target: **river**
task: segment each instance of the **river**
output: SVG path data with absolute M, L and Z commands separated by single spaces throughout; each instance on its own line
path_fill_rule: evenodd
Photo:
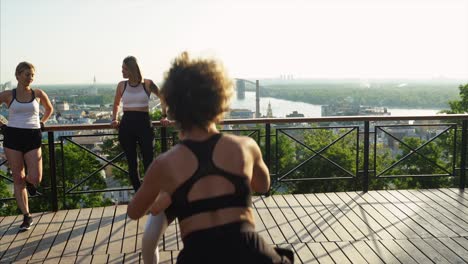
M 260 97 L 260 111 L 263 116 L 267 113 L 268 103 L 270 103 L 274 117 L 286 117 L 287 114 L 291 114 L 294 111 L 304 114 L 305 117 L 321 117 L 321 105 L 310 104 L 306 103 L 273 98 L 269 97 Z M 435 115 L 441 109 L 415 109 L 393 108 L 388 108 L 388 110 L 392 116 L 408 116 L 431 115 Z M 248 109 L 255 112 L 255 92 L 245 92 L 245 99 L 239 100 L 234 94 L 234 96 L 231 102 L 231 108 L 238 109 Z

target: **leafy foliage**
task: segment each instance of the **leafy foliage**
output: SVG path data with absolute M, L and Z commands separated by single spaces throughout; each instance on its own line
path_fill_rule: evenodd
M 459 114 L 468 113 L 468 84 L 464 84 L 466 85 L 460 85 L 459 88 L 459 95 L 461 99 L 460 100 L 456 100 L 450 101 L 449 102 L 450 109 L 442 111 L 443 113 L 452 114 Z
M 103 197 L 102 193 L 89 193 L 66 195 L 64 200 L 63 193 L 82 181 L 89 175 L 101 166 L 101 164 L 96 157 L 75 145 L 70 143 L 63 144 L 63 154 L 61 148 L 56 148 L 56 166 L 57 178 L 58 184 L 64 188 L 59 190 L 59 201 L 65 201 L 63 203 L 59 202 L 59 206 L 61 205 L 68 209 L 103 206 L 112 204 L 112 201 Z M 106 188 L 106 183 L 101 173 L 96 173 L 91 177 L 76 188 L 75 191 L 101 190 Z M 42 186 L 47 187 L 50 182 L 50 173 L 48 148 L 43 148 L 43 162 L 44 166 Z M 30 207 L 31 211 L 45 211 L 50 210 L 49 203 L 44 203 L 39 200 L 30 200 Z M 51 192 L 45 192 L 47 201 L 52 201 Z M 64 173 L 64 178 L 61 177 L 62 170 Z M 62 162 L 62 155 L 64 162 Z
M 261 90 L 261 95 L 266 96 L 294 101 L 316 104 L 325 105 L 347 100 L 351 100 L 361 105 L 410 108 L 442 108 L 447 107 L 449 100 L 457 100 L 457 93 L 451 84 L 440 84 L 436 85 L 431 83 L 411 84 L 399 88 L 397 83 L 391 83 L 369 88 L 360 86 L 354 83 L 348 84 L 335 84 L 325 83 L 323 84 L 296 84 L 270 85 Z

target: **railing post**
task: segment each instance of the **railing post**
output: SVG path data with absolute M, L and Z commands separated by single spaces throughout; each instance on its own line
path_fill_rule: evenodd
M 363 190 L 364 192 L 368 192 L 369 186 L 369 146 L 370 148 L 369 140 L 370 136 L 369 121 L 365 121 L 364 124 L 364 152 L 363 177 L 362 182 L 363 186 Z
M 271 151 L 271 136 L 270 138 L 271 130 L 271 125 L 270 123 L 266 123 L 265 126 L 265 162 L 268 168 L 269 169 L 270 169 L 271 157 L 270 153 Z
M 167 128 L 163 126 L 161 126 L 161 151 L 162 153 L 167 151 L 168 150 L 167 141 Z
M 461 142 L 461 152 L 460 173 L 460 182 L 459 189 L 464 190 L 466 183 L 466 167 L 467 151 L 467 147 L 468 141 L 467 143 L 468 131 L 468 120 L 463 120 L 462 123 L 462 131 L 461 135 L 462 139 Z
M 268 169 L 270 169 L 271 155 L 270 156 L 271 148 L 271 139 L 270 135 L 271 131 L 271 125 L 270 123 L 266 123 L 265 126 L 265 163 Z M 269 196 L 270 194 L 271 188 L 271 184 L 270 186 L 270 190 L 264 195 Z
M 50 176 L 51 180 L 51 184 L 52 206 L 52 210 L 54 211 L 58 211 L 58 200 L 57 189 L 56 168 L 55 148 L 54 141 L 54 132 L 49 130 L 48 135 L 49 159 Z

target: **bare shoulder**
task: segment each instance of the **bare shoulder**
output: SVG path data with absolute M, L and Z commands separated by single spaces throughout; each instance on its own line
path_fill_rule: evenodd
M 258 145 L 256 141 L 252 138 L 247 136 L 240 136 L 227 134 L 223 134 L 223 137 L 226 143 L 234 145 L 236 145 L 240 148 L 246 148 L 250 150 L 252 150 L 252 148 L 254 148 L 258 147 Z
M 144 84 L 145 88 L 148 92 L 152 92 L 156 94 L 157 96 L 159 93 L 159 91 L 157 85 L 150 79 L 144 79 Z
M 35 90 L 34 88 L 34 93 L 37 97 L 42 98 L 47 97 L 47 96 L 46 92 L 40 89 L 36 88 Z
M 3 103 L 9 103 L 11 101 L 12 97 L 12 90 L 5 90 L 7 91 L 0 92 L 0 104 Z
M 122 93 L 125 86 L 126 81 L 122 80 L 124 81 L 120 81 L 117 86 L 116 90 L 120 92 L 121 93 Z
M 120 81 L 117 86 L 118 90 L 119 89 L 123 88 L 125 84 L 127 81 L 123 80 L 124 81 Z
M 149 168 L 148 171 L 149 174 L 156 174 L 161 175 L 158 177 L 164 177 L 166 182 L 167 180 L 167 175 L 169 175 L 171 170 L 171 167 L 175 164 L 180 164 L 180 158 L 178 154 L 179 152 L 180 154 L 180 145 L 176 145 L 166 152 L 163 153 L 159 155 L 154 159 Z
M 180 153 L 183 151 L 185 147 L 183 145 L 179 144 L 176 145 L 170 148 L 171 149 L 167 151 L 160 155 L 160 157 L 165 159 L 165 161 L 174 161 L 174 159 L 180 157 Z
M 154 82 L 150 79 L 143 79 L 145 85 L 148 86 L 152 84 Z
M 0 96 L 4 97 L 5 96 L 12 96 L 12 90 L 6 90 L 1 92 L 0 91 Z
M 174 162 L 175 158 L 177 158 L 178 157 L 181 150 L 181 146 L 179 145 L 175 145 L 175 146 L 171 148 L 167 151 L 158 155 L 154 160 L 160 163 L 169 163 Z

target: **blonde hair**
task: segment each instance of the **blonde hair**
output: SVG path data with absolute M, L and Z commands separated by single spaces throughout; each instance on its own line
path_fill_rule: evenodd
M 28 70 L 35 70 L 35 69 L 34 65 L 28 62 L 24 61 L 18 64 L 15 71 L 15 75 L 16 77 L 20 75 L 23 71 Z
M 137 60 L 134 56 L 127 56 L 123 61 L 123 63 L 127 66 L 130 76 L 134 78 L 139 82 L 137 83 L 141 83 L 143 79 L 139 66 Z

